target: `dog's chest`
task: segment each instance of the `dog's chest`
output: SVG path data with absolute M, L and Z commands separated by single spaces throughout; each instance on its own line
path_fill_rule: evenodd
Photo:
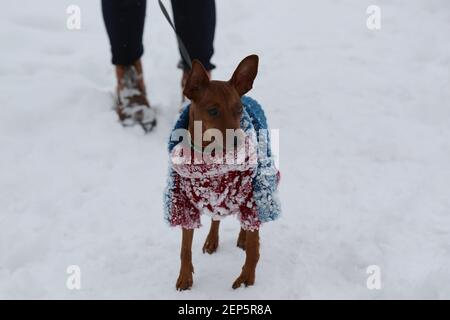
M 202 213 L 205 213 L 217 218 L 231 214 L 241 213 L 244 207 L 246 211 L 254 209 L 255 205 L 253 197 L 253 189 L 252 182 L 253 170 L 249 169 L 244 171 L 231 171 L 218 176 L 198 178 L 189 178 L 178 176 L 180 190 L 192 204 L 195 207 Z

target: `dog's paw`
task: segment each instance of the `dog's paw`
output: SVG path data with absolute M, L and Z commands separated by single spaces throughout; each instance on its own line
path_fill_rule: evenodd
M 209 234 L 208 235 L 206 239 L 202 250 L 204 254 L 205 253 L 211 254 L 213 253 L 217 250 L 219 243 L 219 238 L 217 235 L 213 235 Z
M 193 284 L 193 279 L 192 272 L 180 272 L 180 274 L 177 280 L 176 285 L 176 289 L 180 291 L 186 290 L 190 290 Z
M 232 286 L 233 289 L 236 289 L 240 287 L 243 283 L 245 286 L 246 287 L 254 285 L 255 281 L 255 271 L 243 270 L 241 274 L 234 282 Z

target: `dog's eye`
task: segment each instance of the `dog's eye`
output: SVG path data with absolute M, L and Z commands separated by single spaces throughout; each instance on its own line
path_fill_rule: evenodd
M 217 117 L 219 115 L 219 111 L 217 107 L 212 107 L 207 110 L 208 114 L 212 117 Z

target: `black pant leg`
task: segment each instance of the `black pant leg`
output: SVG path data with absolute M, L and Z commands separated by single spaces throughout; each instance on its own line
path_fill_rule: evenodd
M 146 12 L 146 0 L 102 0 L 102 8 L 103 16 L 111 47 L 112 57 L 112 63 L 116 65 L 129 65 L 136 61 L 143 55 L 144 49 L 142 41 Z
M 177 31 L 184 43 L 192 59 L 198 59 L 208 71 L 216 67 L 210 61 L 214 51 L 213 44 L 215 32 L 216 20 L 216 13 L 215 0 L 172 0 L 172 5 L 174 16 L 174 21 Z M 182 59 L 182 66 L 186 71 L 189 67 L 186 62 Z

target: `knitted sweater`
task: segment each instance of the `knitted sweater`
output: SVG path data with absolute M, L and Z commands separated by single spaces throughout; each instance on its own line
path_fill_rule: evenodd
M 238 162 L 239 150 L 233 154 L 225 154 L 224 157 L 235 161 L 223 161 L 224 158 L 215 158 L 211 155 L 207 160 L 205 154 L 202 162 L 196 162 L 192 161 L 195 151 L 190 150 L 191 146 L 184 141 L 180 142 L 170 138 L 168 148 L 171 160 L 169 166 L 169 173 L 164 198 L 165 220 L 172 226 L 180 226 L 187 229 L 197 228 L 201 226 L 200 216 L 206 214 L 217 220 L 234 213 L 238 217 L 244 230 L 258 230 L 261 223 L 274 220 L 279 216 L 281 209 L 277 194 L 277 188 L 280 176 L 278 171 L 275 167 L 271 151 L 267 123 L 263 110 L 257 102 L 249 97 L 244 96 L 242 100 L 243 112 L 241 119 L 241 128 L 245 133 L 245 142 L 240 148 L 245 148 L 244 157 Z M 179 128 L 187 129 L 189 121 L 189 104 L 182 112 L 172 132 Z

